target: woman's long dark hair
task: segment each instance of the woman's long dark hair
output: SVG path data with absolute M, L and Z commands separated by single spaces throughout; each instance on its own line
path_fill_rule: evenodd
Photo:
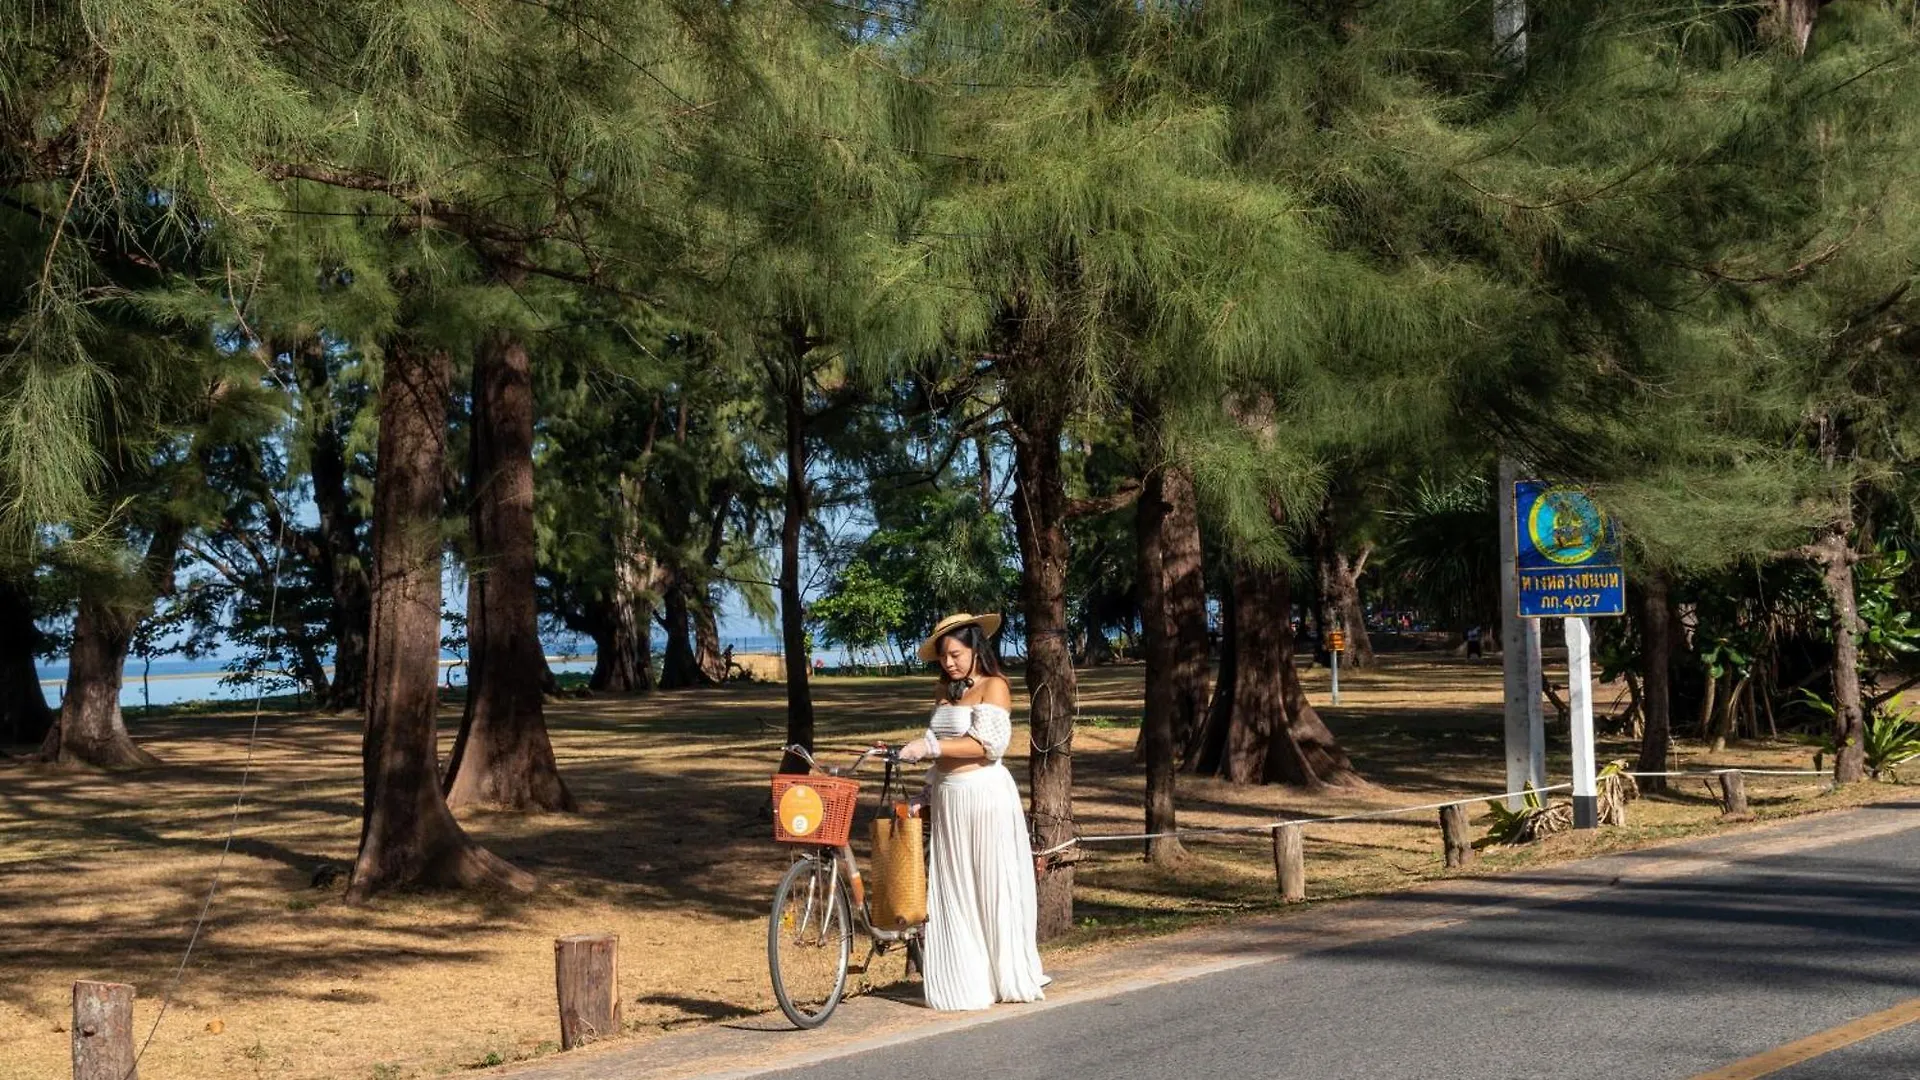
M 999 676 L 1003 673 L 993 648 L 993 639 L 984 633 L 978 624 L 967 624 L 941 635 L 935 642 L 935 658 L 944 652 L 945 642 L 949 639 L 956 639 L 974 652 L 976 671 L 978 675 Z

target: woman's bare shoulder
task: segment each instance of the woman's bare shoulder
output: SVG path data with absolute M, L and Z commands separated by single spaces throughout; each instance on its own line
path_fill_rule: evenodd
M 985 676 L 981 681 L 981 702 L 1010 710 L 1012 702 L 1011 684 L 1002 675 Z

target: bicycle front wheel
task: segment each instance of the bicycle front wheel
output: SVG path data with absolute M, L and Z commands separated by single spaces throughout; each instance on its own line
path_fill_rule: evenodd
M 852 931 L 849 897 L 831 856 L 810 855 L 794 863 L 776 890 L 768 930 L 768 955 L 773 991 L 782 1011 L 798 1028 L 809 1029 L 824 1023 L 842 998 L 849 967 Z

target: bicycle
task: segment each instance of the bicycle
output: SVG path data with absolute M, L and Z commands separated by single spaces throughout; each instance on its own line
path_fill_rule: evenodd
M 844 995 L 855 933 L 867 938 L 871 946 L 861 969 L 896 946 L 905 947 L 911 971 L 922 972 L 921 939 L 925 923 L 894 930 L 873 926 L 868 900 L 849 838 L 860 786 L 851 778 L 876 754 L 883 756 L 887 769 L 880 802 L 883 813 L 899 760 L 897 749 L 869 748 L 846 770 L 824 769 L 805 748 L 795 745 L 786 749 L 807 762 L 813 773 L 776 775 L 773 780 L 776 839 L 797 848 L 794 862 L 775 891 L 768 926 L 768 959 L 774 994 L 783 1014 L 800 1029 L 813 1029 L 826 1022 Z

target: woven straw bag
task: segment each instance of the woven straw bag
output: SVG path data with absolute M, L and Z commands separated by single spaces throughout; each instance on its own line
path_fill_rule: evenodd
M 873 880 L 869 894 L 872 925 L 878 929 L 901 930 L 924 923 L 927 917 L 927 884 L 922 818 L 905 815 L 905 804 L 895 804 L 894 813 L 872 822 L 872 858 Z

